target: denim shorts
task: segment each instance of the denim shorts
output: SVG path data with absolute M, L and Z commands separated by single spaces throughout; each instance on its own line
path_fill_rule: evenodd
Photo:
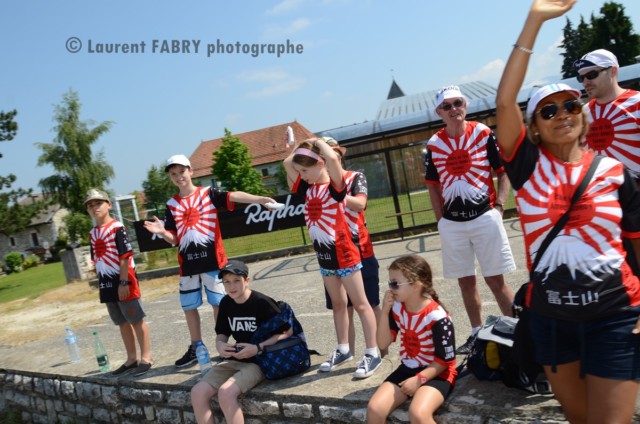
M 106 303 L 107 309 L 110 317 L 115 325 L 121 325 L 127 322 L 131 324 L 135 324 L 144 318 L 145 314 L 141 304 L 140 299 L 133 299 L 129 301 L 117 302 L 110 302 Z
M 531 333 L 535 346 L 536 359 L 540 364 L 550 366 L 559 365 L 576 361 L 581 361 L 580 372 L 581 376 L 587 374 L 607 379 L 622 380 L 640 380 L 640 335 L 631 333 L 640 315 L 640 307 L 635 307 L 612 316 L 588 322 L 576 322 L 546 318 L 529 311 L 530 317 Z
M 379 282 L 379 264 L 375 256 L 371 256 L 362 260 L 362 267 L 361 271 L 363 280 L 365 293 L 369 303 L 373 307 L 380 305 Z M 332 301 L 325 287 L 325 294 L 326 308 L 332 310 L 333 308 Z M 352 306 L 351 300 L 348 298 L 348 307 Z
M 320 267 L 320 272 L 322 276 L 328 277 L 333 276 L 341 278 L 351 275 L 357 271 L 362 269 L 362 264 L 358 263 L 357 265 L 351 267 L 334 270 L 331 270 Z

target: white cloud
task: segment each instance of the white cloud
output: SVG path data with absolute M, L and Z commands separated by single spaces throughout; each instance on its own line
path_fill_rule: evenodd
M 265 69 L 267 70 L 250 71 L 239 74 L 238 79 L 248 85 L 262 85 L 261 88 L 251 90 L 246 93 L 246 97 L 252 98 L 276 96 L 283 93 L 300 90 L 307 81 L 303 78 L 293 77 L 283 70 L 275 69 Z
M 289 12 L 298 8 L 303 3 L 302 0 L 283 0 L 272 8 L 266 11 L 266 15 L 276 15 L 284 13 Z
M 561 55 L 562 49 L 559 47 L 563 40 L 562 35 L 547 47 L 534 52 L 527 70 L 526 80 L 523 87 L 552 83 L 561 79 L 561 70 L 563 59 Z M 493 59 L 474 72 L 461 76 L 462 82 L 481 81 L 497 87 L 505 67 L 506 61 L 502 59 Z
M 265 30 L 264 37 L 268 39 L 280 39 L 292 36 L 302 31 L 307 28 L 311 25 L 311 20 L 307 18 L 299 18 L 289 23 L 291 24 L 285 26 L 277 25 L 269 25 Z
M 505 66 L 504 60 L 500 59 L 495 59 L 490 62 L 484 65 L 478 70 L 471 74 L 468 74 L 461 77 L 462 82 L 466 82 L 481 81 L 485 82 L 491 85 L 496 85 L 499 81 Z
M 273 69 L 271 70 L 265 70 L 251 71 L 243 72 L 238 75 L 238 79 L 245 82 L 268 82 L 279 81 L 287 78 L 288 75 L 285 71 Z

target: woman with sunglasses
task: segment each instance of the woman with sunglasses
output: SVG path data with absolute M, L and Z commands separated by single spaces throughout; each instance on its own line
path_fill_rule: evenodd
M 611 158 L 601 158 L 584 192 L 571 209 L 568 221 L 553 238 L 533 270 L 532 265 L 546 237 L 569 207 L 573 195 L 594 159 L 594 154 L 582 146 L 581 141 L 587 131 L 588 121 L 578 102 L 579 92 L 562 83 L 541 87 L 533 94 L 526 108 L 527 127 L 523 126 L 517 95 L 522 85 L 537 34 L 545 21 L 561 16 L 571 9 L 576 0 L 535 0 L 504 70 L 496 98 L 497 118 L 496 134 L 517 201 L 531 276 L 526 299 L 530 312 L 530 327 L 537 361 L 542 365 L 567 419 L 572 423 L 630 423 L 633 417 L 640 376 L 640 284 L 626 262 L 621 236 L 632 237 L 637 248 L 640 235 L 640 197 L 636 184 L 620 162 Z
M 447 312 L 441 304 L 432 283 L 432 274 L 430 266 L 425 259 L 417 255 L 405 255 L 396 259 L 389 267 L 389 289 L 385 292 L 382 307 L 382 313 L 378 321 L 377 340 L 380 348 L 386 348 L 400 335 L 400 366 L 388 376 L 369 401 L 367 412 L 367 420 L 368 424 L 385 423 L 389 415 L 409 398 L 413 398 L 409 410 L 409 422 L 414 423 L 434 423 L 433 414 L 441 406 L 452 391 L 457 373 L 455 369 L 455 338 L 453 324 Z

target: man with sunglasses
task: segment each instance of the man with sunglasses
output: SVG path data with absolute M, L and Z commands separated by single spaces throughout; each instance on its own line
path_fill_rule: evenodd
M 622 162 L 636 180 L 640 184 L 640 92 L 633 90 L 626 90 L 619 86 L 618 81 L 619 66 L 616 56 L 612 53 L 603 49 L 598 49 L 586 54 L 574 62 L 573 67 L 577 74 L 578 81 L 582 83 L 586 93 L 590 99 L 585 108 L 588 114 L 590 125 L 586 138 L 586 145 L 599 155 L 612 157 Z
M 588 147 L 598 155 L 611 157 L 621 161 L 640 187 L 640 92 L 620 87 L 618 83 L 619 66 L 616 56 L 608 50 L 598 49 L 586 54 L 574 62 L 574 70 L 578 73 L 577 78 L 583 85 L 590 100 L 585 108 L 590 123 L 585 142 Z M 640 267 L 634 255 L 627 255 L 627 261 L 636 275 L 640 276 Z M 633 252 L 633 247 L 629 239 L 625 237 L 623 243 L 628 251 Z
M 441 88 L 436 98 L 436 114 L 445 122 L 445 127 L 432 136 L 427 145 L 425 182 L 429 187 L 429 194 L 440 232 L 444 277 L 458 280 L 464 304 L 472 329 L 470 338 L 456 350 L 456 354 L 468 354 L 477 334 L 483 323 L 481 307 L 482 302 L 476 283 L 475 258 L 479 262 L 484 279 L 491 290 L 503 315 L 512 315 L 511 308 L 514 295 L 512 289 L 505 283 L 503 274 L 514 271 L 516 267 L 502 220 L 503 205 L 507 198 L 510 186 L 499 157 L 497 145 L 493 132 L 484 124 L 466 120 L 467 102 L 457 85 Z M 493 180 L 494 171 L 497 175 L 498 185 L 496 192 Z

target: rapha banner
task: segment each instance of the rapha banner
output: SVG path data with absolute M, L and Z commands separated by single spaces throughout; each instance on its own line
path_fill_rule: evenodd
M 269 210 L 260 204 L 245 204 L 235 203 L 235 211 L 219 210 L 219 221 L 223 239 L 270 232 L 304 226 L 305 224 L 303 212 L 304 204 L 303 198 L 295 195 L 290 195 L 272 197 L 276 201 L 286 206 L 280 210 Z M 144 228 L 144 220 L 134 222 L 134 228 L 137 237 L 139 248 L 141 252 L 151 251 L 171 247 L 163 238 L 151 233 Z

